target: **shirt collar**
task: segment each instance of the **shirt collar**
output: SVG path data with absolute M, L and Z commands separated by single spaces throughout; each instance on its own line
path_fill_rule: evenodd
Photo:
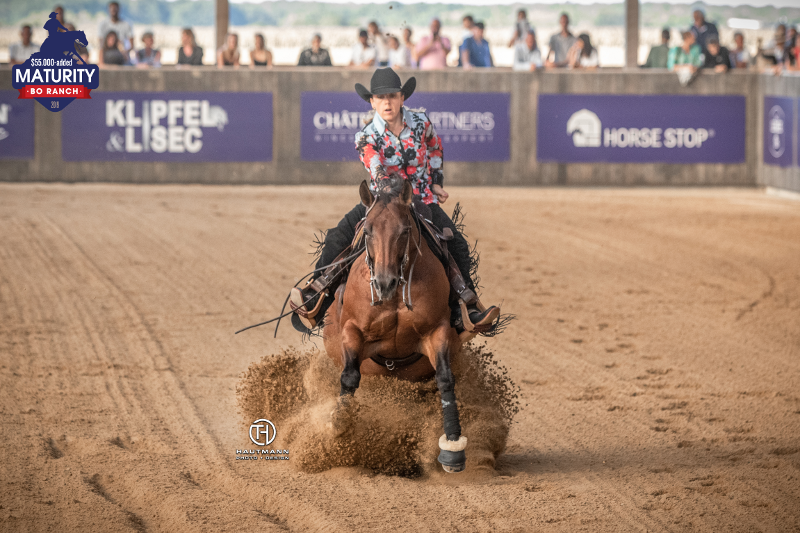
M 386 130 L 386 123 L 384 119 L 376 112 L 373 119 L 373 123 L 375 127 L 376 132 L 381 135 L 385 134 Z M 401 110 L 403 114 L 404 129 L 401 132 L 400 138 L 401 136 L 402 138 L 405 131 L 413 120 L 413 117 L 410 111 L 406 106 L 402 106 Z

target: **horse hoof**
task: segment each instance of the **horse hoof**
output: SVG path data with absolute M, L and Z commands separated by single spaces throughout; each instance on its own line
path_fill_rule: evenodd
M 467 438 L 462 436 L 456 441 L 451 441 L 447 440 L 446 435 L 442 435 L 439 440 L 440 453 L 437 459 L 447 473 L 455 473 L 463 471 L 465 467 L 466 458 L 464 450 L 467 444 Z
M 445 450 L 441 450 L 439 455 L 438 460 L 444 470 L 449 473 L 455 473 L 462 472 L 465 468 L 466 457 L 464 451 L 453 452 Z

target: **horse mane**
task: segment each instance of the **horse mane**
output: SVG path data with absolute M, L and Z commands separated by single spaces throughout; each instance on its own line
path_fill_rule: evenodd
M 378 181 L 375 187 L 377 194 L 377 199 L 382 202 L 383 205 L 387 205 L 392 200 L 400 196 L 402 192 L 404 183 L 406 181 L 401 174 L 395 172 L 389 176 Z

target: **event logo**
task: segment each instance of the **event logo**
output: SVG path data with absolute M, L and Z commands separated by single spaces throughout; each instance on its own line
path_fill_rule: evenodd
M 581 109 L 573 114 L 567 122 L 567 133 L 572 135 L 573 144 L 577 147 L 599 147 L 601 142 L 601 121 L 595 113 L 586 109 Z
M 99 70 L 97 65 L 88 65 L 76 51 L 76 43 L 84 47 L 89 45 L 84 31 L 68 31 L 57 19 L 54 11 L 43 27 L 50 33 L 41 46 L 40 51 L 33 54 L 23 64 L 14 66 L 12 72 L 12 88 L 19 90 L 19 99 L 35 99 L 50 111 L 59 112 L 76 99 L 90 99 L 90 90 L 99 87 Z
M 775 158 L 780 158 L 783 154 L 786 148 L 785 135 L 785 114 L 780 105 L 774 105 L 769 112 L 769 134 L 771 137 L 768 148 L 771 155 Z
M 130 99 L 108 99 L 106 103 L 105 123 L 107 127 L 123 127 L 124 134 L 117 130 L 111 132 L 105 148 L 109 152 L 139 153 L 152 151 L 156 153 L 198 153 L 203 147 L 203 128 L 215 128 L 222 133 L 228 122 L 228 114 L 221 106 L 211 105 L 208 100 L 165 100 L 157 99 L 141 101 L 137 111 L 137 101 Z
M 249 434 L 251 441 L 255 444 L 261 446 L 266 446 L 272 443 L 276 436 L 276 431 L 275 427 L 271 421 L 264 419 L 258 419 L 250 427 Z

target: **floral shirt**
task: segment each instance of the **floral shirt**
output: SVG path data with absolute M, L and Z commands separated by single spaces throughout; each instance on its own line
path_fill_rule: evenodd
M 429 118 L 423 110 L 412 110 L 404 106 L 402 110 L 403 114 L 404 127 L 398 138 L 388 130 L 385 122 L 378 114 L 355 136 L 356 148 L 362 162 L 370 173 L 372 187 L 374 192 L 377 181 L 397 172 L 412 181 L 414 195 L 419 195 L 426 204 L 438 203 L 437 197 L 432 193 L 431 188 L 434 184 L 443 185 L 442 161 L 442 144 Z

